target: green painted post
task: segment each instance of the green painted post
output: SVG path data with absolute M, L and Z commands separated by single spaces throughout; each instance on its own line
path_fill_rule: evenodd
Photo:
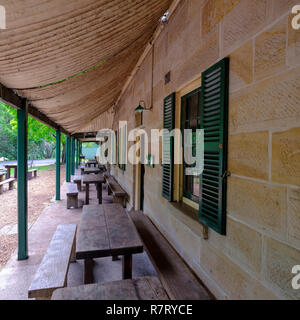
M 80 156 L 82 155 L 82 142 L 80 142 Z M 81 156 L 80 158 L 80 166 L 81 164 L 81 160 L 82 162 Z
M 78 168 L 80 168 L 80 142 L 78 139 Z
M 68 182 L 68 164 L 69 166 L 68 162 L 68 158 L 69 144 L 69 138 L 67 135 L 66 140 L 66 182 Z
M 61 147 L 61 137 L 60 130 L 56 130 L 56 200 L 61 200 L 60 197 L 60 165 Z
M 17 176 L 18 187 L 17 191 L 18 195 L 18 260 L 26 260 L 28 257 L 28 236 L 27 234 L 28 230 L 27 226 L 28 220 L 28 207 L 27 184 L 27 172 L 28 168 L 27 155 L 27 126 L 28 120 L 27 104 L 26 99 L 22 99 L 22 108 L 17 110 L 18 137 L 17 138 L 17 152 L 18 178 Z
M 67 144 L 66 161 L 66 181 L 69 182 L 70 182 L 70 152 L 71 154 L 70 146 L 71 148 L 70 138 L 71 137 L 67 136 Z
M 76 169 L 78 169 L 79 165 L 79 142 L 80 141 L 76 140 Z
M 71 175 L 74 175 L 75 173 L 75 139 L 73 138 L 71 138 L 71 144 L 72 142 L 71 151 L 72 149 L 71 154 Z

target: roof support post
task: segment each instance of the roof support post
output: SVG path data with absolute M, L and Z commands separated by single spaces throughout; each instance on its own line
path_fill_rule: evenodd
M 71 175 L 75 175 L 75 138 L 71 138 L 71 145 L 72 143 L 71 150 L 72 150 L 71 153 Z
M 57 201 L 61 200 L 60 195 L 60 167 L 61 149 L 61 136 L 60 129 L 56 130 L 56 199 Z
M 79 142 L 76 138 L 76 169 L 80 168 L 79 167 Z
M 78 169 L 80 166 L 80 142 L 78 139 Z
M 28 108 L 26 99 L 22 99 L 21 108 L 17 110 L 17 123 L 18 127 L 17 132 L 18 132 L 17 141 L 17 158 L 18 174 L 17 178 L 18 186 L 17 190 L 18 198 L 18 260 L 24 260 L 28 259 L 28 230 L 27 226 L 28 222 L 28 214 L 27 175 L 28 168 L 27 149 L 27 138 L 28 112 Z
M 70 147 L 71 147 L 71 143 L 70 139 L 72 139 L 68 136 L 67 135 L 67 139 L 66 148 L 67 146 L 66 155 L 66 181 L 69 182 L 70 182 L 71 178 L 70 180 L 70 156 L 71 152 Z
M 82 143 L 80 140 L 79 144 L 80 142 L 80 163 L 81 165 L 82 157 L 81 159 L 82 151 Z

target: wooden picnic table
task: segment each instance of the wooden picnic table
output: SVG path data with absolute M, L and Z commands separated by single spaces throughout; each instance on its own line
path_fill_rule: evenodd
M 97 163 L 98 163 L 97 160 L 88 160 L 86 164 L 87 168 L 88 166 L 89 168 L 93 166 L 96 167 Z
M 5 167 L 7 170 L 6 178 L 9 179 L 11 176 L 11 169 L 14 169 L 14 178 L 17 179 L 17 172 L 18 166 L 16 165 L 5 165 Z
M 143 245 L 135 228 L 125 209 L 119 204 L 105 204 L 103 205 L 89 205 L 83 207 L 82 216 L 78 234 L 78 238 L 76 252 L 76 259 L 84 259 L 84 283 L 88 284 L 93 282 L 93 259 L 102 257 L 123 255 L 123 267 L 122 269 L 123 279 L 132 279 L 132 254 L 143 253 Z
M 101 170 L 99 168 L 95 167 L 93 168 L 87 167 L 85 168 L 84 169 L 84 174 L 97 174 L 101 172 Z
M 103 175 L 101 174 L 85 174 L 82 178 L 82 182 L 85 186 L 86 197 L 86 201 L 85 202 L 87 206 L 89 203 L 89 188 L 90 184 L 95 184 L 97 189 L 97 196 L 99 200 L 99 204 L 102 204 L 102 185 L 105 181 L 105 179 Z

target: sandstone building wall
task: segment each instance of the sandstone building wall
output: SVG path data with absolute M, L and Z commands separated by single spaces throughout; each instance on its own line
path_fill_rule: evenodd
M 171 93 L 176 92 L 200 76 L 202 72 L 224 57 L 230 56 L 229 140 L 229 171 L 233 174 L 228 180 L 227 231 L 225 238 L 209 229 L 208 240 L 203 240 L 203 227 L 195 218 L 187 215 L 161 196 L 162 182 L 162 166 L 157 164 L 154 168 L 146 167 L 144 211 L 155 223 L 189 265 L 199 276 L 218 299 L 300 299 L 300 290 L 296 291 L 291 287 L 292 267 L 300 263 L 300 106 L 299 102 L 300 82 L 300 32 L 291 28 L 291 8 L 298 2 L 290 0 L 183 0 L 154 44 L 153 95 L 153 110 L 144 112 L 144 129 L 149 132 L 153 128 L 161 129 L 163 125 L 163 99 Z M 152 67 L 152 52 L 150 51 L 116 108 L 114 127 L 116 131 L 119 120 L 128 120 L 128 130 L 134 129 L 134 111 L 140 100 L 145 100 L 148 107 L 151 103 Z M 133 166 L 128 164 L 124 173 L 117 167 L 112 167 L 112 172 L 130 196 L 129 207 L 134 206 L 135 182 L 135 171 Z M 171 82 L 164 85 L 164 75 L 171 70 Z

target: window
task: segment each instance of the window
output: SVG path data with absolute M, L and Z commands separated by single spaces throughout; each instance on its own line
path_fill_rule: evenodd
M 192 141 L 190 141 L 190 146 L 192 150 L 192 156 L 195 157 L 196 155 L 196 130 L 200 128 L 201 106 L 200 107 L 201 93 L 201 88 L 199 88 L 186 95 L 181 98 L 181 131 L 184 138 L 184 130 L 189 128 L 192 132 Z M 193 201 L 198 203 L 199 201 L 200 190 L 199 189 L 200 183 L 199 176 L 187 175 L 185 173 L 187 168 L 192 168 L 196 166 L 196 164 L 192 165 L 187 164 L 184 160 L 183 165 L 183 191 L 182 189 L 183 196 Z M 186 146 L 183 138 L 183 148 Z
M 228 124 L 229 58 L 225 58 L 202 73 L 201 78 L 196 79 L 178 92 L 169 96 L 164 99 L 164 128 L 171 130 L 175 128 L 191 129 L 194 134 L 191 140 L 183 143 L 188 143 L 195 157 L 196 133 L 197 128 L 204 130 L 204 170 L 199 177 L 184 175 L 185 169 L 194 167 L 185 163 L 181 165 L 163 165 L 162 175 L 163 197 L 170 201 L 184 202 L 198 211 L 199 221 L 222 235 L 226 235 L 226 207 L 227 177 L 231 174 L 227 172 Z M 179 143 L 171 139 L 169 146 L 163 152 L 163 156 L 174 159 L 174 154 L 182 156 Z

